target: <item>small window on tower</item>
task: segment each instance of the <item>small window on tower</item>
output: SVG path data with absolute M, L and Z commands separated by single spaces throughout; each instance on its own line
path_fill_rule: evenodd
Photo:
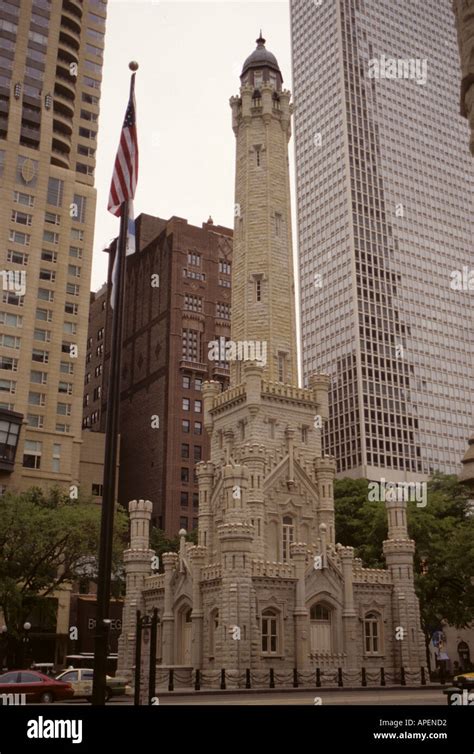
M 276 236 L 280 236 L 281 235 L 282 215 L 279 213 L 275 213 L 275 230 Z
M 261 154 L 261 145 L 255 145 L 254 148 L 256 155 L 256 166 L 259 167 L 262 165 Z
M 254 279 L 255 301 L 257 302 L 261 302 L 262 300 L 262 276 L 260 275 L 254 275 Z
M 279 352 L 278 355 L 278 381 L 283 383 L 287 381 L 287 376 L 286 371 L 287 373 L 286 362 L 286 354 Z

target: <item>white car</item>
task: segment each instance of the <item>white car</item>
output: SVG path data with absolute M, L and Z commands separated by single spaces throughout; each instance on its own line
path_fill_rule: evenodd
M 93 669 L 87 668 L 69 668 L 56 676 L 56 680 L 64 681 L 70 684 L 73 688 L 75 698 L 84 697 L 91 701 L 92 696 L 93 678 Z M 124 679 L 106 675 L 106 702 L 113 696 L 117 696 L 131 693 L 131 688 Z

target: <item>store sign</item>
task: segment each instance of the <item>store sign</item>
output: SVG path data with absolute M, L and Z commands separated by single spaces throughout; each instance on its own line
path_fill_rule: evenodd
M 121 631 L 122 627 L 122 622 L 120 618 L 112 619 L 110 623 L 110 631 Z M 89 616 L 87 623 L 87 627 L 89 631 L 93 631 L 96 626 L 96 619 Z

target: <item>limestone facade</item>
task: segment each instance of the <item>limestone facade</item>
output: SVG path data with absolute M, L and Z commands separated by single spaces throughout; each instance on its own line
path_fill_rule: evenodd
M 157 656 L 159 666 L 184 671 L 226 671 L 228 682 L 243 686 L 247 669 L 266 678 L 271 668 L 275 674 L 294 671 L 314 677 L 315 668 L 327 673 L 386 670 L 388 681 L 395 680 L 402 666 L 419 680 L 426 657 L 413 578 L 414 543 L 408 538 L 405 502 L 387 502 L 388 538 L 384 545 L 387 569 L 365 569 L 351 548 L 336 544 L 333 493 L 336 460 L 321 454 L 321 431 L 328 418 L 328 375 L 314 374 L 307 389 L 297 387 L 287 145 L 290 133 L 290 93 L 281 89 L 282 80 L 278 65 L 260 37 L 257 48 L 243 66 L 240 96 L 230 99 L 237 147 L 236 198 L 237 213 L 234 243 L 232 339 L 249 341 L 266 340 L 268 361 L 249 360 L 231 364 L 231 386 L 225 391 L 212 379 L 203 385 L 204 425 L 210 437 L 210 459 L 197 464 L 199 491 L 199 545 L 186 544 L 182 531 L 180 552 L 163 555 L 164 573 L 152 573 L 153 553 L 149 548 L 148 529 L 153 503 L 142 500 L 130 502 L 131 540 L 125 555 L 126 593 L 118 672 L 132 675 L 135 647 L 135 611 L 149 612 L 156 607 L 159 613 Z

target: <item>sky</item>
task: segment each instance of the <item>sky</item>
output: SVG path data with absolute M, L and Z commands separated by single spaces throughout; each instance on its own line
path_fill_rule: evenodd
M 91 290 L 97 290 L 106 280 L 108 255 L 102 251 L 119 232 L 119 220 L 106 210 L 114 161 L 127 102 L 130 72 L 127 64 L 134 59 L 140 64 L 136 79 L 137 124 L 140 160 L 138 182 L 135 200 L 135 216 L 142 212 L 168 219 L 174 215 L 188 219 L 188 223 L 200 226 L 211 215 L 215 223 L 233 228 L 234 208 L 235 138 L 231 125 L 230 97 L 239 93 L 239 77 L 244 60 L 255 48 L 261 27 L 268 49 L 276 55 L 286 87 L 291 89 L 289 1 L 285 0 L 250 0 L 209 2 L 172 0 L 108 0 L 108 7 L 95 184 L 98 191 Z M 290 163 L 293 177 L 293 141 L 290 141 Z

